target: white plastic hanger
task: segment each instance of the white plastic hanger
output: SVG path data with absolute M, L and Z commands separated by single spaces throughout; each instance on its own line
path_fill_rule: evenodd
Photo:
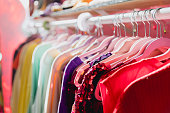
M 104 51 L 104 55 L 105 54 L 109 52 L 113 51 L 115 44 L 122 38 L 118 37 L 118 32 L 117 33 L 117 37 L 116 35 L 116 29 L 117 27 L 117 32 L 118 30 L 118 26 L 115 21 L 115 19 L 113 19 L 114 30 L 113 33 L 114 35 L 113 36 L 117 38 L 114 38 L 109 45 L 106 51 Z M 126 36 L 126 31 L 125 32 L 125 38 Z M 124 29 L 126 30 L 126 28 Z
M 170 48 L 163 54 L 159 55 L 155 57 L 153 57 L 160 61 L 164 60 L 168 58 L 170 58 Z
M 80 77 L 82 73 L 85 69 L 89 68 L 89 64 L 85 64 L 85 65 L 77 69 L 77 74 L 74 80 L 75 86 L 78 87 L 82 84 L 80 84 L 78 82 Z M 112 45 L 112 49 L 113 47 L 115 44 L 114 45 L 113 42 L 115 39 L 115 43 L 121 38 L 114 38 L 112 41 L 111 45 L 112 43 L 111 47 Z M 115 31 L 116 31 L 114 28 L 114 35 L 110 37 L 112 38 L 113 37 L 115 37 Z M 98 46 L 104 45 L 106 44 L 101 44 Z M 116 25 L 114 20 L 114 22 L 115 27 Z M 117 36 L 118 34 L 118 30 L 117 31 Z M 107 41 L 106 38 L 105 41 Z M 117 28 L 118 29 L 118 25 Z M 111 48 L 110 50 L 112 50 Z M 117 39 L 118 39 L 118 40 L 117 41 Z M 104 42 L 103 41 L 103 43 L 104 43 Z
M 134 31 L 133 34 L 133 35 L 134 36 L 130 37 L 125 36 L 124 38 L 121 39 L 123 40 L 120 40 L 116 43 L 114 48 L 113 53 L 117 53 L 126 43 L 127 42 L 135 39 L 139 39 L 139 37 L 135 37 L 134 35 Z M 134 30 L 134 28 L 133 17 L 134 13 L 130 15 L 131 23 Z M 122 23 L 121 20 L 120 23 Z M 121 33 L 120 34 L 121 36 Z
M 99 52 L 103 50 L 110 42 L 114 37 L 109 37 L 105 39 L 104 39 L 98 47 L 87 52 L 79 56 L 81 59 L 85 58 L 86 57 Z M 102 25 L 101 27 L 100 17 L 97 25 L 96 23 L 96 26 L 99 31 L 100 29 L 101 31 L 102 37 L 103 35 L 103 31 L 101 30 L 102 28 L 101 29 Z M 99 33 L 98 31 L 97 33 Z
M 119 56 L 112 60 L 113 64 L 110 65 L 113 66 L 119 62 L 120 60 L 124 60 L 124 59 L 129 57 L 130 56 L 137 54 L 141 49 L 146 47 L 151 40 L 151 38 L 147 37 L 146 34 L 146 25 L 143 19 L 143 15 L 144 15 L 146 11 L 143 11 L 141 14 L 141 21 L 143 22 L 145 30 L 145 34 L 144 38 L 141 38 L 138 40 L 133 44 L 128 52 L 124 54 Z M 138 24 L 136 22 L 137 26 L 137 30 L 138 28 Z M 138 30 L 137 31 L 137 38 L 138 36 Z
M 114 58 L 116 59 L 112 59 L 112 62 L 116 63 L 114 62 L 119 63 L 117 61 L 121 60 L 129 56 L 137 53 L 140 49 L 142 45 L 146 43 L 146 40 L 147 38 L 140 38 L 139 40 L 135 41 L 135 42 L 131 47 L 129 51 L 130 52 L 124 53 L 126 54 L 120 55 L 121 56 Z M 95 91 L 95 95 L 96 99 L 101 100 L 101 98 L 99 94 L 99 86 L 98 84 Z M 137 36 L 135 37 L 138 37 L 138 29 L 137 31 Z M 137 26 L 137 30 L 138 28 L 138 24 L 136 22 Z M 126 33 L 125 31 L 125 35 L 126 37 Z M 145 33 L 146 34 L 146 31 L 145 29 Z M 145 37 L 147 36 L 145 35 Z M 106 64 L 107 66 L 107 63 Z
M 117 57 L 124 53 L 126 53 L 126 50 L 128 52 L 132 45 L 139 39 L 140 40 L 144 40 L 142 39 L 137 36 L 135 38 L 134 33 L 133 31 L 133 36 L 129 38 L 124 38 L 126 39 L 121 42 L 121 40 L 120 40 L 116 43 L 113 53 L 112 51 L 113 55 L 106 59 L 101 62 L 104 62 L 107 66 L 111 66 L 109 65 L 115 62 L 115 59 L 114 61 L 115 57 Z M 133 20 L 132 16 L 134 15 L 134 12 L 131 16 L 130 14 L 131 23 L 134 29 L 134 24 L 132 18 Z M 120 54 L 117 54 L 118 53 Z
M 74 80 L 74 83 L 76 87 L 79 87 L 81 84 L 78 83 L 80 77 L 84 70 L 89 67 L 89 63 L 88 65 L 86 65 L 80 68 L 78 68 L 76 76 Z M 103 42 L 104 43 L 100 43 L 102 44 L 97 48 L 93 49 L 93 51 L 89 51 L 89 52 L 85 54 L 92 54 L 93 52 L 93 54 L 98 52 L 102 50 L 104 48 L 100 48 L 100 46 L 104 46 L 107 44 Z M 116 27 L 120 30 L 117 30 L 117 36 L 119 34 L 121 37 L 120 25 L 118 23 L 116 24 L 120 27 Z M 86 56 L 88 55 L 81 55 L 79 56 L 81 59 Z M 124 38 L 119 39 L 122 40 L 124 40 Z M 105 42 L 109 41 L 105 39 Z M 120 35 L 119 33 L 120 31 Z M 112 37 L 114 37 L 113 35 Z M 120 43 L 121 43 L 121 42 L 120 41 Z
M 99 52 L 105 48 L 110 42 L 114 37 L 103 38 L 103 36 L 101 37 L 97 39 L 96 38 L 96 42 L 101 42 L 101 44 L 96 48 L 91 50 L 86 53 L 83 54 L 79 56 L 81 59 L 85 59 L 84 58 L 93 54 L 97 54 L 95 53 Z M 78 81 L 81 75 L 85 68 L 86 70 L 86 67 L 89 67 L 89 65 L 85 65 L 87 66 L 84 66 L 78 69 L 74 82 L 74 83 L 77 87 L 81 85 L 78 83 Z M 100 35 L 103 35 L 103 31 L 101 30 L 100 19 L 99 19 L 98 23 L 96 25 L 97 29 L 97 33 L 101 32 L 100 33 L 102 34 Z M 100 29 L 101 31 L 99 31 Z
M 159 21 L 158 22 L 155 15 L 156 13 L 159 9 L 155 9 L 152 15 L 153 18 L 156 23 L 157 21 L 157 39 L 153 41 L 150 43 L 149 44 L 144 51 L 144 53 L 140 56 L 137 58 L 135 59 L 138 61 L 145 58 L 151 54 L 151 52 L 152 52 L 156 49 L 162 48 L 162 47 L 166 48 L 170 48 L 170 39 L 166 38 L 163 38 L 161 35 L 161 25 Z M 158 38 L 158 23 L 160 26 L 160 38 Z
M 150 12 L 150 10 L 145 10 L 145 14 L 144 12 L 146 20 L 149 25 L 148 29 L 149 27 L 148 31 L 149 31 L 148 35 L 149 35 L 147 38 L 147 40 L 145 44 L 141 47 L 137 54 L 136 54 L 130 58 L 128 60 L 131 60 L 137 57 L 142 54 L 147 45 L 152 41 L 156 39 L 155 38 L 151 38 L 150 33 L 151 29 L 151 25 L 148 19 L 148 15 Z M 124 62 L 127 62 L 127 60 L 126 61 Z M 146 32 L 146 29 L 145 30 Z M 145 35 L 146 37 L 146 34 Z
M 115 38 L 111 41 L 111 43 L 109 44 L 108 48 L 103 52 L 100 54 L 98 56 L 104 55 L 104 54 L 107 54 L 109 52 L 113 51 L 114 47 L 116 48 L 116 43 L 119 44 L 119 42 L 121 43 L 122 41 L 125 40 L 126 37 L 128 36 L 126 35 L 126 26 L 123 23 L 122 21 L 123 14 L 121 14 L 119 16 L 120 17 L 120 22 L 124 29 L 124 33 L 125 35 L 124 38 L 117 37 L 115 36 L 115 28 L 113 32 L 114 35 L 113 36 L 115 36 L 116 38 Z M 113 19 L 114 28 L 116 26 L 116 24 L 115 24 L 115 19 Z M 121 36 L 121 34 L 120 35 Z M 118 25 L 117 25 L 118 26 Z M 118 28 L 118 27 L 117 27 Z M 117 30 L 118 31 L 118 30 Z M 118 33 L 117 34 L 118 34 Z M 120 41 L 119 41 L 120 40 Z

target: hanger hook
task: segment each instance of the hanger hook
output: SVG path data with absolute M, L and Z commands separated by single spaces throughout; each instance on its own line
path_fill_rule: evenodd
M 123 16 L 124 18 L 124 14 L 120 14 L 119 16 L 120 22 L 122 25 L 124 29 L 125 36 L 126 38 L 126 27 L 124 23 L 122 21 Z
M 141 14 L 139 14 L 141 18 L 142 24 L 143 22 L 145 32 L 145 36 L 143 37 L 146 37 L 146 23 L 145 25 L 143 14 L 144 16 L 144 11 L 141 11 Z
M 100 17 L 98 17 L 98 33 L 97 31 L 98 34 L 98 38 L 100 35 Z
M 147 37 L 147 35 L 146 24 L 144 18 L 145 11 L 142 11 L 142 19 L 144 24 L 145 30 L 145 37 Z
M 101 18 L 99 16 L 98 20 L 99 18 L 99 28 L 100 32 L 99 32 L 102 37 L 104 35 L 103 31 L 102 27 L 103 29 L 103 26 L 101 22 Z
M 101 19 L 102 18 L 98 17 L 98 36 L 103 36 L 104 35 L 103 32 L 103 28 L 102 30 L 103 25 L 101 23 Z
M 113 21 L 112 19 L 114 27 L 113 34 L 115 37 L 116 35 L 116 30 L 117 26 L 115 20 L 115 18 L 113 18 Z
M 117 26 L 117 35 L 119 38 L 119 26 L 116 19 L 116 16 L 114 16 L 115 25 Z
M 98 34 L 99 30 L 99 18 L 98 16 L 96 23 L 95 22 L 96 27 L 95 32 L 96 36 L 99 36 L 99 32 Z
M 157 34 L 156 38 L 158 38 L 158 24 L 156 20 L 154 14 L 155 16 L 155 10 L 153 9 L 152 8 L 153 12 L 150 10 L 150 11 L 152 15 L 153 20 L 156 24 L 157 28 Z
M 118 26 L 117 33 L 117 35 L 118 33 L 120 38 L 121 36 L 121 30 L 120 25 L 118 21 L 118 17 L 119 16 L 115 15 L 116 22 Z
M 150 14 L 150 10 L 145 10 L 145 14 L 144 12 L 145 18 L 146 20 L 149 25 L 149 36 L 150 38 L 151 26 L 151 25 L 148 19 L 148 15 Z
M 120 25 L 118 21 L 117 16 L 115 16 L 116 23 L 118 27 L 117 28 L 117 33 L 120 38 L 121 36 L 121 34 L 120 31 L 121 33 L 120 29 Z
M 162 33 L 161 30 L 162 30 L 161 27 L 162 29 L 161 24 L 156 17 L 156 13 L 158 13 L 158 11 L 162 8 L 156 8 L 158 9 L 153 9 L 155 10 L 154 15 L 155 20 L 156 20 L 160 27 L 159 26 L 160 30 L 160 38 L 162 37 Z M 158 28 L 157 31 L 159 31 Z
M 130 17 L 131 22 L 133 30 L 132 29 L 133 36 L 134 38 L 134 29 L 133 16 L 134 12 L 132 13 L 131 13 L 129 17 Z
M 136 20 L 136 16 L 138 15 L 138 11 L 134 11 L 133 18 L 134 16 L 134 22 L 135 22 L 137 27 L 136 30 L 136 35 L 138 38 L 138 24 Z

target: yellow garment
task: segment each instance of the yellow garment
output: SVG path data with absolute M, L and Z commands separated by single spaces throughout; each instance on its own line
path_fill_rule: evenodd
M 21 85 L 21 80 L 22 74 L 21 74 L 24 64 L 24 63 L 26 60 L 26 56 L 28 53 L 29 48 L 33 45 L 32 44 L 41 42 L 40 41 L 40 39 L 35 39 L 35 40 L 28 43 L 24 45 L 21 51 L 19 62 L 18 69 L 16 71 L 14 80 L 13 85 L 12 92 L 11 105 L 12 113 L 18 113 L 18 107 L 20 95 L 19 92 L 20 94 L 21 87 L 22 83 Z
M 32 72 L 31 68 L 32 69 L 31 65 L 32 61 L 32 55 L 35 48 L 38 44 L 38 42 L 37 42 L 38 40 L 32 42 L 31 42 L 25 55 L 25 57 L 22 68 L 21 69 L 21 86 L 19 94 L 18 112 L 19 113 L 27 113 L 27 111 L 29 104 L 30 97 L 31 91 L 32 78 L 31 77 Z
M 27 44 L 22 48 L 20 56 L 18 68 L 15 74 L 15 76 L 13 84 L 12 92 L 11 105 L 12 113 L 18 113 L 18 103 L 19 99 L 20 85 L 21 87 L 20 83 L 21 79 L 20 80 L 21 74 L 20 75 L 21 71 L 21 67 L 22 68 L 25 57 L 25 55 L 29 46 L 31 42 Z

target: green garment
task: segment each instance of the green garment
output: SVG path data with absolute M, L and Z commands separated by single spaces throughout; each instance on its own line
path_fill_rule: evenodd
M 28 113 L 31 113 L 31 106 L 32 106 L 34 102 L 37 89 L 38 85 L 39 72 L 40 68 L 40 61 L 42 57 L 46 50 L 50 48 L 51 47 L 52 47 L 51 43 L 42 43 L 36 47 L 33 54 L 32 63 L 32 85 L 31 96 L 30 100 L 29 105 Z

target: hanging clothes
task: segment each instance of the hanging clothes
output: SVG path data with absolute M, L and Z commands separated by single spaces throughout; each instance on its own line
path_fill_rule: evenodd
M 120 98 L 121 93 L 122 93 L 127 86 L 132 82 L 138 78 L 139 78 L 152 72 L 166 64 L 163 64 L 159 61 L 157 59 L 151 58 L 153 59 L 146 59 L 139 62 L 134 63 L 126 66 L 111 75 L 106 79 L 104 81 L 100 82 L 101 90 L 102 99 L 104 110 L 105 113 L 109 113 L 113 111 L 117 102 Z M 112 96 L 113 95 L 115 96 Z
M 31 64 L 30 59 L 32 59 L 32 54 L 34 49 L 38 44 L 41 40 L 42 39 L 35 39 L 34 41 L 30 42 L 23 47 L 21 51 L 19 65 L 17 70 L 15 76 L 13 87 L 12 97 L 11 102 L 11 107 L 13 112 L 22 112 L 27 109 L 25 108 L 24 110 L 24 106 L 25 107 L 29 104 L 30 94 L 31 80 L 30 82 L 31 78 L 30 79 L 31 75 L 30 75 L 32 71 L 31 70 Z M 25 100 L 23 99 L 27 99 L 26 103 L 21 103 Z
M 40 61 L 44 52 L 51 47 L 52 47 L 51 43 L 42 43 L 38 45 L 35 49 L 33 53 L 32 64 L 32 86 L 31 97 L 28 110 L 28 113 L 31 113 L 32 109 L 32 106 L 35 100 L 36 93 L 38 85 L 39 72 L 40 68 Z
M 15 51 L 13 58 L 13 69 L 12 80 L 12 84 L 15 76 L 16 71 L 18 67 L 20 56 L 21 50 L 24 45 L 38 38 L 39 36 L 40 38 L 39 34 L 34 34 L 36 35 L 33 35 L 29 37 L 28 38 L 25 42 L 20 45 Z
M 170 85 L 168 81 L 168 75 L 170 70 L 169 66 L 170 62 L 170 39 L 166 38 L 148 38 L 136 36 L 131 37 L 118 35 L 108 36 L 97 36 L 65 33 L 66 29 L 63 33 L 54 34 L 53 32 L 43 39 L 37 38 L 21 45 L 19 49 L 14 61 L 16 72 L 14 77 L 13 90 L 11 105 L 13 113 L 126 113 L 124 112 L 133 113 L 151 113 L 152 111 L 162 113 L 170 110 L 168 106 L 170 106 L 168 94 L 169 94 L 168 87 Z M 101 31 L 97 31 L 97 34 L 102 34 Z

